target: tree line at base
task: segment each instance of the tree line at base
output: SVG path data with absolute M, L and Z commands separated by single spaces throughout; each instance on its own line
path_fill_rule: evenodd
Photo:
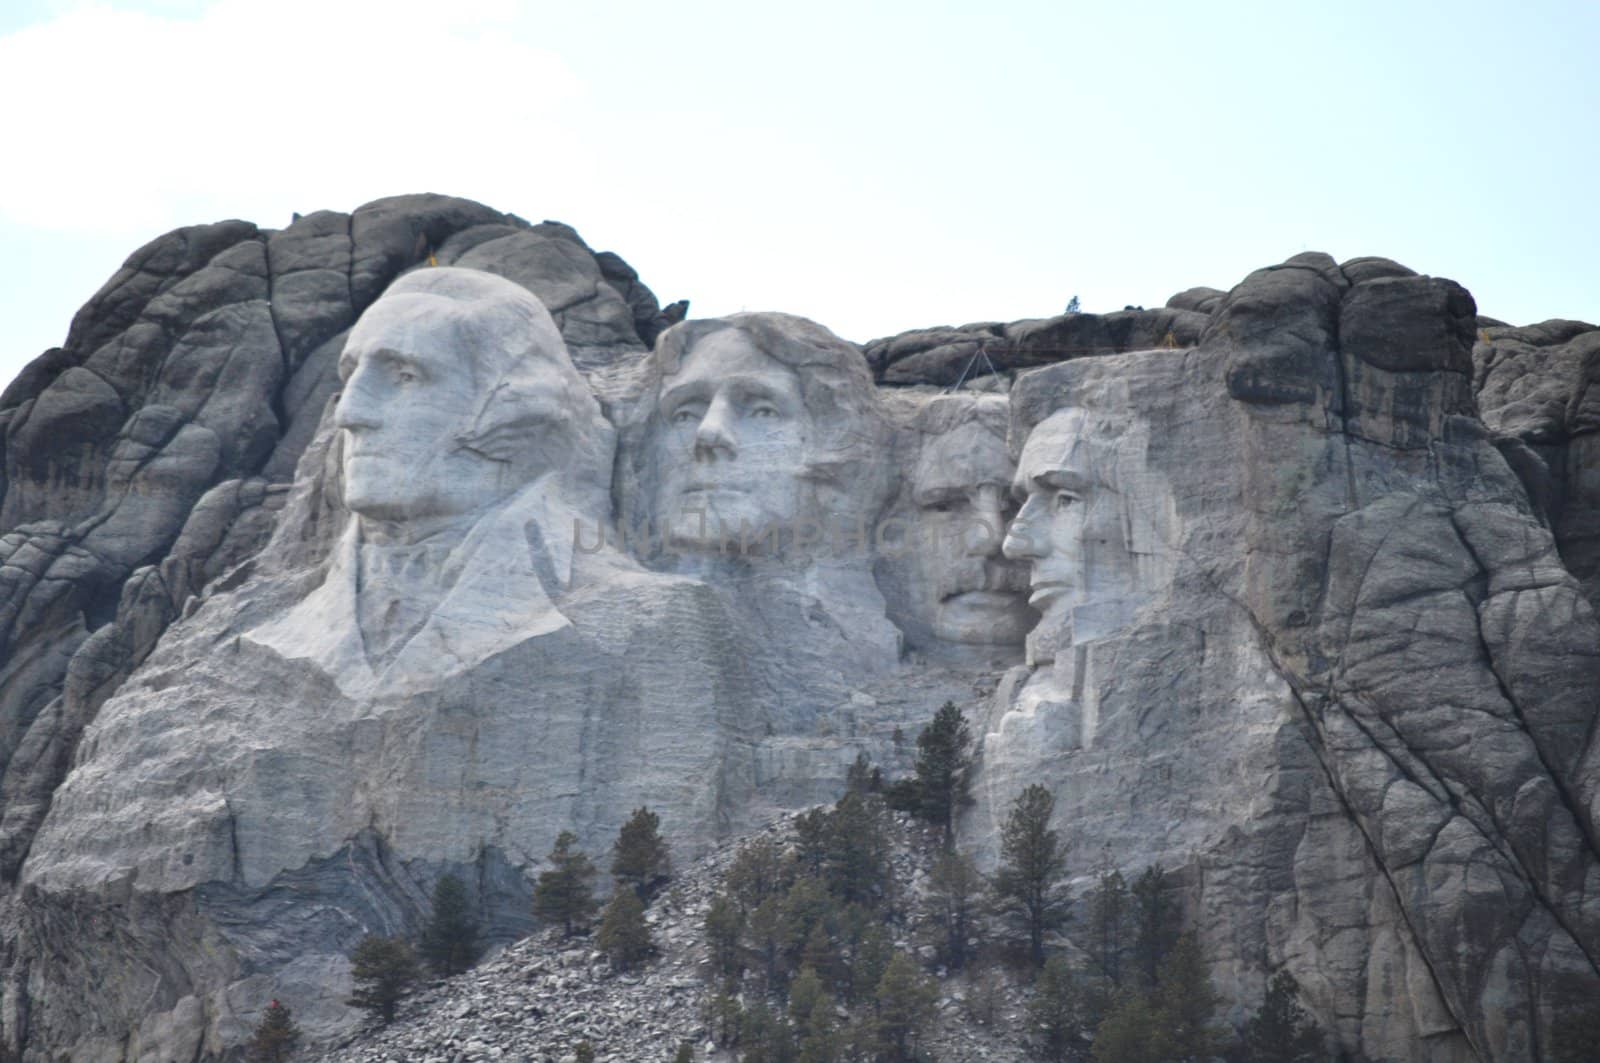
M 972 738 L 965 716 L 947 702 L 918 736 L 913 776 L 891 783 L 862 756 L 850 769 L 846 792 L 835 805 L 800 814 L 786 838 L 761 837 L 739 848 L 707 910 L 701 930 L 716 984 L 702 1011 L 710 1039 L 746 1063 L 903 1063 L 930 1060 L 928 1035 L 935 1025 L 940 984 L 924 968 L 966 977 L 965 1010 L 975 1024 L 994 1025 L 1004 977 L 1026 986 L 1028 1050 L 1038 1060 L 1106 1063 L 1184 1063 L 1221 1058 L 1233 1063 L 1309 1063 L 1330 1058 L 1322 1036 L 1300 1005 L 1295 981 L 1283 970 L 1269 978 L 1260 1009 L 1237 1032 L 1214 1021 L 1218 1002 L 1197 937 L 1184 929 L 1178 886 L 1158 864 L 1128 877 L 1106 865 L 1076 908 L 1066 888 L 1067 847 L 1052 823 L 1056 801 L 1046 788 L 1033 784 L 1015 798 L 1000 832 L 1000 866 L 988 877 L 956 845 L 955 822 L 971 800 Z M 657 814 L 640 807 L 620 830 L 611 854 L 612 895 L 602 911 L 593 887 L 600 872 L 569 831 L 558 836 L 534 887 L 533 914 L 567 938 L 591 931 L 616 972 L 631 970 L 656 952 L 644 912 L 672 873 Z M 354 990 L 348 1002 L 388 1024 L 426 966 L 444 978 L 470 969 L 479 954 L 478 927 L 462 880 L 446 874 L 435 885 L 431 915 L 414 950 L 405 939 L 368 935 L 351 954 Z M 908 897 L 896 874 L 893 811 L 908 813 L 931 827 L 924 889 Z M 1600 1005 L 1568 1014 L 1558 1025 L 1551 1050 L 1556 1063 L 1583 1061 L 1600 1038 Z M 248 1043 L 250 1059 L 284 1061 L 299 1036 L 287 1007 L 273 1000 Z M 661 1059 L 693 1063 L 694 1045 L 663 1046 Z M 571 1048 L 579 1063 L 596 1057 L 586 1040 Z

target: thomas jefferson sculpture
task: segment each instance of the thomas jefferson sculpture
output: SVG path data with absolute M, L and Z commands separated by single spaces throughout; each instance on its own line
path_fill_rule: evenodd
M 649 540 L 651 564 L 701 578 L 728 595 L 737 612 L 792 660 L 811 658 L 816 676 L 877 672 L 894 665 L 899 653 L 899 634 L 885 617 L 883 599 L 872 579 L 869 540 L 893 478 L 888 431 L 866 363 L 859 350 L 810 320 L 780 313 L 755 313 L 679 324 L 662 334 L 647 366 L 648 384 L 635 419 L 632 471 L 637 498 L 623 497 L 625 521 L 638 528 L 640 501 L 651 535 L 635 536 L 636 548 Z

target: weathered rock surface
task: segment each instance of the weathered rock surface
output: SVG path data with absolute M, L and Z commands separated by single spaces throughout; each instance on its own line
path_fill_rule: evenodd
M 834 798 L 857 751 L 903 771 L 915 730 L 944 699 L 957 701 L 984 735 L 978 802 L 961 837 L 991 865 L 1006 804 L 1023 785 L 1042 781 L 1057 797 L 1077 879 L 1112 861 L 1128 873 L 1158 862 L 1175 872 L 1233 1018 L 1253 1006 L 1270 971 L 1286 967 L 1343 1053 L 1364 1059 L 1537 1060 L 1554 1017 L 1600 985 L 1600 626 L 1596 622 L 1600 331 L 1569 321 L 1515 329 L 1482 320 L 1464 288 L 1384 260 L 1301 255 L 1222 291 L 1191 288 L 1160 309 L 918 330 L 856 348 L 785 314 L 673 324 L 630 268 L 555 222 L 536 225 L 463 201 L 423 195 L 305 216 L 278 233 L 236 221 L 178 231 L 139 251 L 78 316 L 65 347 L 42 356 L 0 398 L 0 801 L 5 1044 L 39 1060 L 222 1058 L 274 994 L 315 1037 L 350 1029 L 344 953 L 364 932 L 415 933 L 436 877 L 453 870 L 474 883 L 492 942 L 526 935 L 529 885 L 555 832 L 570 826 L 597 852 L 633 806 L 658 805 L 680 853 L 709 851 L 775 812 Z M 409 268 L 428 262 L 496 274 L 539 296 L 617 440 L 564 451 L 563 476 L 591 461 L 606 484 L 574 496 L 534 488 L 496 499 L 466 581 L 486 603 L 439 660 L 373 653 L 357 597 L 366 511 L 348 496 L 347 444 L 362 433 L 337 366 L 359 317 Z M 556 590 L 543 566 L 567 557 L 550 506 L 626 532 L 699 496 L 720 516 L 792 522 L 749 554 L 680 534 L 667 555 L 616 535 Z M 955 520 L 952 503 L 1009 523 L 1005 545 L 923 568 L 887 556 L 888 519 Z M 1013 594 L 1027 568 L 1036 625 L 985 645 L 954 597 Z M 794 541 L 800 518 L 844 515 L 867 531 L 853 542 Z M 521 945 L 485 976 L 554 974 Z M 398 595 L 401 633 L 440 632 L 434 613 Z M 467 448 L 492 462 L 524 458 L 488 432 Z M 396 584 L 432 578 L 426 551 L 394 568 Z M 339 663 L 364 657 L 373 676 L 354 683 Z
M 1581 582 L 1592 605 L 1600 605 L 1600 459 L 1600 328 L 1581 322 L 1556 320 L 1520 328 L 1494 324 L 1480 329 L 1473 351 L 1474 382 L 1484 423 L 1500 437 L 1505 454 L 1526 485 L 1531 499 L 1554 533 L 1565 565 Z
M 79 697 L 127 673 L 104 663 L 112 652 L 134 665 L 186 599 L 225 566 L 247 558 L 253 549 L 224 550 L 210 567 L 204 552 L 177 553 L 188 521 L 199 520 L 185 551 L 199 551 L 224 502 L 201 499 L 225 481 L 262 475 L 286 484 L 337 386 L 335 363 L 350 324 L 402 270 L 428 259 L 448 263 L 465 254 L 475 265 L 510 275 L 546 300 L 580 358 L 598 362 L 644 349 L 635 322 L 655 321 L 655 300 L 619 258 L 594 256 L 572 229 L 550 222 L 537 227 L 469 201 L 440 196 L 407 196 L 373 202 L 349 214 L 327 211 L 306 215 L 279 232 L 236 221 L 176 230 L 137 251 L 77 315 L 65 346 L 39 357 L 0 396 L 4 465 L 0 490 L 0 787 L 46 801 L 94 708 L 48 711 L 63 691 L 73 653 L 84 644 Z M 135 570 L 174 557 L 205 578 L 155 592 Z M 29 818 L 7 811 L 0 848 L 8 875 L 28 843 Z M 122 648 L 132 628 L 141 628 L 140 652 Z M 259 546 L 263 519 L 245 518 Z M 121 635 L 102 630 L 115 614 Z
M 949 388 L 967 380 L 980 381 L 993 372 L 1003 373 L 1084 357 L 1155 348 L 1181 348 L 1195 345 L 1207 323 L 1207 313 L 1198 307 L 1211 304 L 1207 299 L 1188 301 L 1186 293 L 1164 309 L 1116 311 L 1104 314 L 1078 313 L 1006 324 L 980 323 L 957 327 L 914 330 L 867 343 L 864 349 L 877 381 L 887 385 L 933 385 Z

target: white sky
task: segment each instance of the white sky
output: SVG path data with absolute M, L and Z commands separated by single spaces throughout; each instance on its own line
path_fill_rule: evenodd
M 238 217 L 281 228 L 294 210 L 349 209 L 382 195 L 428 190 L 475 198 L 501 210 L 572 223 L 594 247 L 622 253 L 663 301 L 690 297 L 695 317 L 768 308 L 806 314 L 856 341 L 924 325 L 1051 315 L 1076 293 L 1087 311 L 1156 304 L 1190 285 L 1232 286 L 1249 270 L 1311 248 L 1343 258 L 1376 253 L 1468 285 L 1484 313 L 1519 323 L 1558 316 L 1600 321 L 1600 108 L 1600 3 L 1290 3 L 840 2 L 517 3 L 512 0 L 161 0 L 123 4 L 6 0 L 0 11 L 0 233 L 0 383 L 65 334 L 71 315 L 138 245 L 176 225 Z

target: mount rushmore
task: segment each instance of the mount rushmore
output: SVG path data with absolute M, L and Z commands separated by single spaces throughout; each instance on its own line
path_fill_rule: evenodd
M 0 484 L 0 1030 L 24 1059 L 145 1060 L 220 1058 L 243 1039 L 262 999 L 282 998 L 313 1036 L 349 1029 L 347 951 L 366 932 L 414 932 L 441 875 L 469 882 L 495 941 L 528 933 L 531 880 L 561 830 L 597 850 L 644 803 L 685 856 L 839 792 L 856 755 L 904 771 L 905 741 L 944 700 L 962 707 L 980 738 L 974 804 L 959 822 L 960 839 L 992 867 L 1006 807 L 1031 782 L 1051 789 L 1074 874 L 1170 867 L 1225 1002 L 1249 1005 L 1279 968 L 1349 1059 L 1450 1061 L 1538 1059 L 1554 1017 L 1600 990 L 1600 362 L 1600 328 L 1561 320 L 1518 329 L 1479 315 L 1467 290 L 1384 259 L 1301 254 L 1221 290 L 1191 288 L 1162 308 L 917 330 L 857 347 L 810 320 L 778 312 L 673 322 L 627 263 L 556 222 L 535 225 L 466 200 L 422 194 L 303 216 L 281 231 L 236 221 L 179 229 L 140 249 L 76 317 L 65 345 L 39 356 L 0 397 L 5 469 Z

